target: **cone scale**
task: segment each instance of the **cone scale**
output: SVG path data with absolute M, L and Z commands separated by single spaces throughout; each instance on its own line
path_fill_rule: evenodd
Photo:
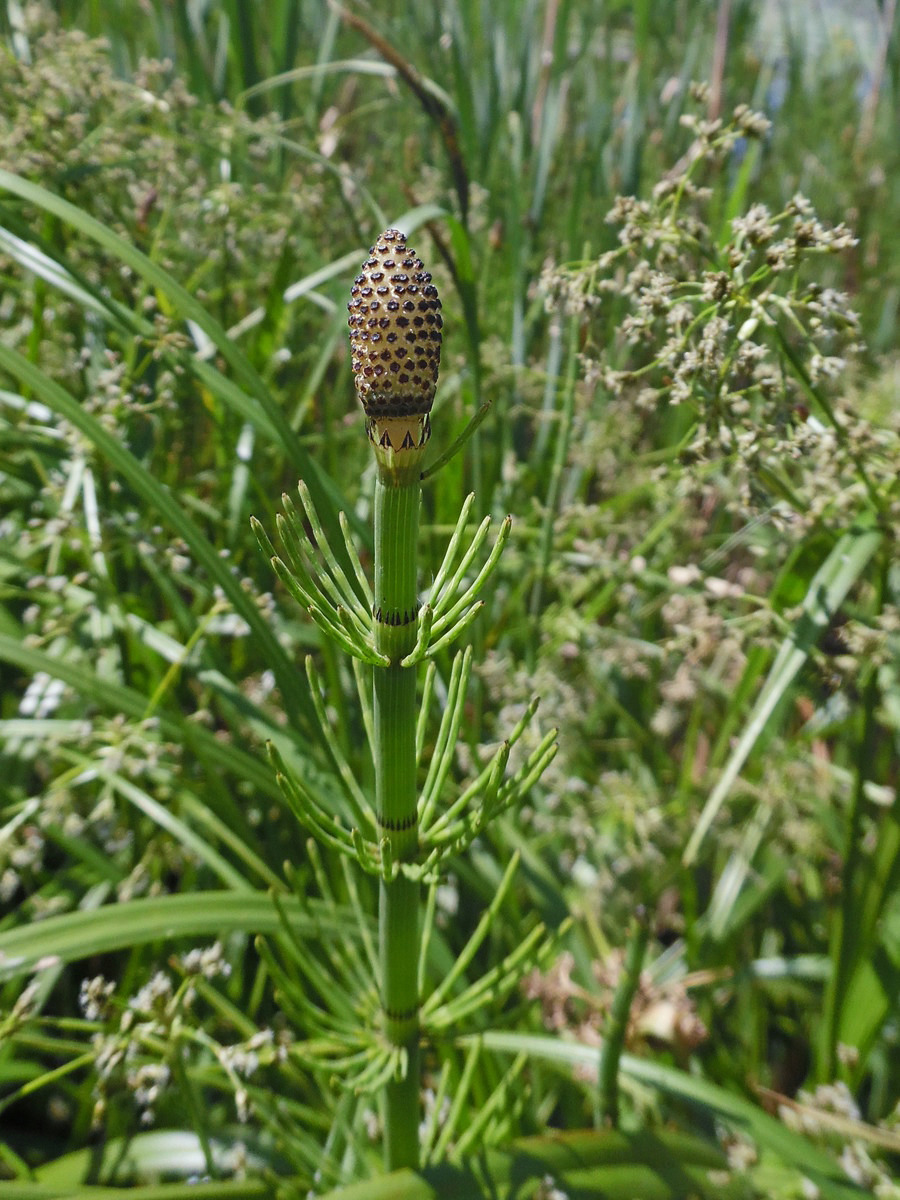
M 394 862 L 414 861 L 419 851 L 415 739 L 417 717 L 415 668 L 400 665 L 415 645 L 418 613 L 417 556 L 421 463 L 431 431 L 430 415 L 437 382 L 441 347 L 441 304 L 432 279 L 399 230 L 389 229 L 376 241 L 352 287 L 348 308 L 353 375 L 357 394 L 366 415 L 366 431 L 376 457 L 374 623 L 376 648 L 390 660 L 386 667 L 373 667 L 376 803 L 379 838 L 390 838 Z M 417 990 L 420 886 L 400 873 L 394 880 L 380 882 L 379 938 L 383 1036 L 406 1057 L 406 1072 L 389 1083 L 385 1095 L 385 1160 L 388 1170 L 419 1166 L 419 998 Z

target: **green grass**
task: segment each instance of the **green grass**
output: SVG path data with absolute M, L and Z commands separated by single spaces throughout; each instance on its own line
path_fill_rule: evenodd
M 199 1176 L 209 1196 L 396 1195 L 773 1196 L 889 1194 L 900 1160 L 900 812 L 896 798 L 900 689 L 897 365 L 900 202 L 896 113 L 900 52 L 876 27 L 818 37 L 824 5 L 790 35 L 756 25 L 759 5 L 733 1 L 719 89 L 723 119 L 743 102 L 769 116 L 771 131 L 693 169 L 709 197 L 680 199 L 676 265 L 645 245 L 633 259 L 598 259 L 621 244 L 606 216 L 618 193 L 646 198 L 691 145 L 689 82 L 708 70 L 720 5 L 703 0 L 360 6 L 350 22 L 322 3 L 60 3 L 39 10 L 0 6 L 0 767 L 0 1187 L 19 1197 L 109 1195 L 115 1185 L 174 1200 Z M 443 301 L 444 347 L 430 455 L 438 457 L 487 401 L 493 406 L 463 451 L 423 484 L 420 587 L 432 583 L 469 492 L 475 513 L 514 519 L 462 667 L 441 652 L 420 679 L 419 784 L 455 803 L 515 729 L 506 778 L 540 760 L 555 727 L 560 751 L 521 806 L 502 815 L 423 892 L 421 980 L 438 998 L 424 1009 L 422 1175 L 382 1176 L 380 1079 L 360 1093 L 334 1080 L 359 1078 L 377 1021 L 377 880 L 304 837 L 278 787 L 266 744 L 321 811 L 347 822 L 376 788 L 365 682 L 284 589 L 256 544 L 249 517 L 274 532 L 282 495 L 304 479 L 329 542 L 346 569 L 339 512 L 370 574 L 375 474 L 351 380 L 345 317 L 351 279 L 376 235 L 399 223 L 435 275 Z M 660 314 L 632 340 L 640 296 L 625 294 L 634 261 L 670 271 L 693 306 L 704 273 L 741 271 L 732 222 L 760 203 L 777 215 L 799 190 L 827 228 L 847 221 L 857 244 L 739 285 L 779 321 L 741 329 L 778 363 L 773 385 L 750 387 L 738 410 L 709 377 L 676 404 Z M 814 283 L 846 294 L 860 330 L 813 327 Z M 834 380 L 810 358 L 814 338 L 826 357 L 859 340 L 849 371 Z M 650 922 L 642 976 L 634 980 L 636 911 Z

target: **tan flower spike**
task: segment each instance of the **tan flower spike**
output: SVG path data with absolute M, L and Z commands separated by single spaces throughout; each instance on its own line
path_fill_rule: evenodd
M 399 231 L 389 228 L 378 238 L 353 285 L 348 306 L 352 364 L 356 391 L 367 417 L 366 429 L 380 463 L 391 470 L 413 466 L 419 460 L 430 435 L 430 417 L 439 369 L 442 335 L 441 303 L 431 277 Z

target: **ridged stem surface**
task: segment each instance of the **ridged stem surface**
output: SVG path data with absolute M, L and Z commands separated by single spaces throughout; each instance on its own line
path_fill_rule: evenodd
M 375 494 L 375 613 L 376 647 L 390 658 L 390 666 L 373 668 L 374 689 L 376 800 L 380 837 L 390 837 L 394 860 L 413 860 L 418 848 L 415 733 L 417 716 L 415 667 L 400 667 L 400 661 L 415 646 L 417 605 L 416 566 L 420 496 L 419 480 L 398 484 L 396 477 L 380 471 Z M 385 1096 L 385 1154 L 387 1170 L 418 1166 L 419 1086 L 419 998 L 417 992 L 417 966 L 419 943 L 419 885 L 400 875 L 393 881 L 380 883 L 379 934 L 384 1030 L 390 1043 L 407 1051 L 406 1077 L 389 1082 Z

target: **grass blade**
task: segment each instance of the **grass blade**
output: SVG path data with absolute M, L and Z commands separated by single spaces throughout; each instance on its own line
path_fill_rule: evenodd
M 0 932 L 0 982 L 104 953 L 160 942 L 169 944 L 174 938 L 223 937 L 234 931 L 273 935 L 282 932 L 282 917 L 273 898 L 266 893 L 241 890 L 221 890 L 137 900 L 107 905 L 95 910 L 71 912 Z M 344 939 L 357 920 L 341 909 L 312 901 L 303 903 L 292 897 L 283 897 L 278 901 L 299 935 L 327 935 Z

